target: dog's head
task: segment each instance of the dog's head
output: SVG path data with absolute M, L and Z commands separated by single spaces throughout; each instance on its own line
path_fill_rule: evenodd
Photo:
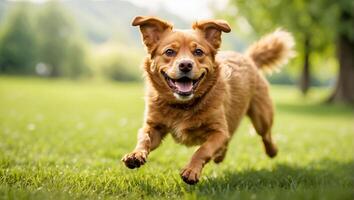
M 140 26 L 140 30 L 142 34 L 143 41 L 150 57 L 148 64 L 145 68 L 150 79 L 153 83 L 157 91 L 162 95 L 174 101 L 182 102 L 186 102 L 204 94 L 215 83 L 218 70 L 218 66 L 215 62 L 215 56 L 221 43 L 221 32 L 231 32 L 229 25 L 224 20 L 207 20 L 199 21 L 194 23 L 191 30 L 174 30 L 172 24 L 155 17 L 144 17 L 138 16 L 133 21 L 132 26 Z

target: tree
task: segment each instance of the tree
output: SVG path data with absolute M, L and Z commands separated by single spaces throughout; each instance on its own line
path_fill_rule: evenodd
M 340 66 L 339 73 L 335 89 L 330 97 L 329 96 L 328 102 L 345 102 L 349 103 L 354 104 L 354 6 L 354 2 L 348 3 L 342 1 L 340 5 L 340 20 L 342 25 L 338 34 L 337 48 L 337 52 Z
M 86 70 L 84 61 L 85 57 L 85 52 L 83 48 L 81 37 L 79 35 L 73 19 L 65 11 L 57 1 L 49 1 L 44 6 L 38 16 L 38 22 L 37 26 L 38 32 L 38 38 L 40 50 L 40 61 L 50 68 L 50 76 L 55 77 L 61 76 L 76 77 Z
M 0 37 L 0 72 L 7 73 L 28 74 L 32 74 L 35 72 L 34 68 L 37 58 L 37 46 L 35 34 L 33 25 L 31 19 L 30 9 L 30 5 L 26 3 L 19 3 L 19 5 L 14 8 L 7 17 L 2 29 Z
M 62 74 L 67 77 L 73 78 L 77 78 L 82 75 L 87 75 L 89 72 L 89 68 L 87 67 L 88 65 L 86 61 L 86 57 L 87 53 L 85 48 L 84 47 L 85 45 L 83 41 L 81 41 L 81 38 L 75 38 L 70 44 L 68 48 L 68 55 L 65 62 L 63 66 Z
M 263 0 L 255 1 L 235 0 L 230 3 L 236 7 L 240 15 L 245 16 L 253 28 L 258 32 L 262 33 L 267 32 L 276 27 L 281 26 L 289 30 L 294 33 L 297 41 L 297 48 L 300 55 L 303 59 L 303 65 L 302 76 L 300 83 L 301 89 L 305 94 L 309 87 L 311 63 L 311 55 L 315 52 L 324 54 L 328 48 L 330 48 L 336 44 L 340 69 L 337 81 L 337 86 L 330 100 L 354 103 L 354 92 L 353 85 L 354 69 L 353 60 L 354 50 L 353 46 L 354 34 L 354 13 L 354 1 L 350 0 L 339 0 L 335 1 L 327 0 L 320 0 L 308 1 L 304 0 L 280 1 L 271 1 Z

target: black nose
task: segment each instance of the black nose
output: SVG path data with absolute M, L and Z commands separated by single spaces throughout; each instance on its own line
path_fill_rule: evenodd
M 192 70 L 193 64 L 193 62 L 189 61 L 184 61 L 180 63 L 179 66 L 179 70 L 185 73 L 186 73 Z

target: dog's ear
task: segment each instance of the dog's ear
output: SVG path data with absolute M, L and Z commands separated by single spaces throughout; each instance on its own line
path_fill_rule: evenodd
M 157 44 L 160 40 L 162 35 L 167 31 L 171 31 L 173 27 L 171 24 L 156 17 L 146 16 L 138 16 L 136 17 L 135 17 L 132 23 L 133 26 L 140 26 L 140 30 L 142 34 L 144 44 L 145 44 L 150 54 L 153 51 Z
M 227 33 L 231 31 L 231 29 L 229 25 L 226 21 L 222 20 L 202 20 L 194 23 L 192 27 L 195 30 L 201 31 L 202 35 L 203 33 L 205 38 L 215 49 L 218 49 L 220 47 L 221 41 L 221 34 L 222 32 L 226 32 Z

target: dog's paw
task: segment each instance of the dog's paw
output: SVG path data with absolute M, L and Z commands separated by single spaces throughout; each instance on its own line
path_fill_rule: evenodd
M 122 160 L 127 167 L 131 169 L 138 168 L 142 165 L 145 164 L 147 157 L 147 152 L 145 151 L 137 151 L 125 155 L 122 159 Z
M 183 179 L 184 182 L 188 184 L 193 185 L 199 182 L 199 179 L 201 170 L 199 169 L 188 167 L 187 167 L 183 169 L 180 174 L 182 179 Z

